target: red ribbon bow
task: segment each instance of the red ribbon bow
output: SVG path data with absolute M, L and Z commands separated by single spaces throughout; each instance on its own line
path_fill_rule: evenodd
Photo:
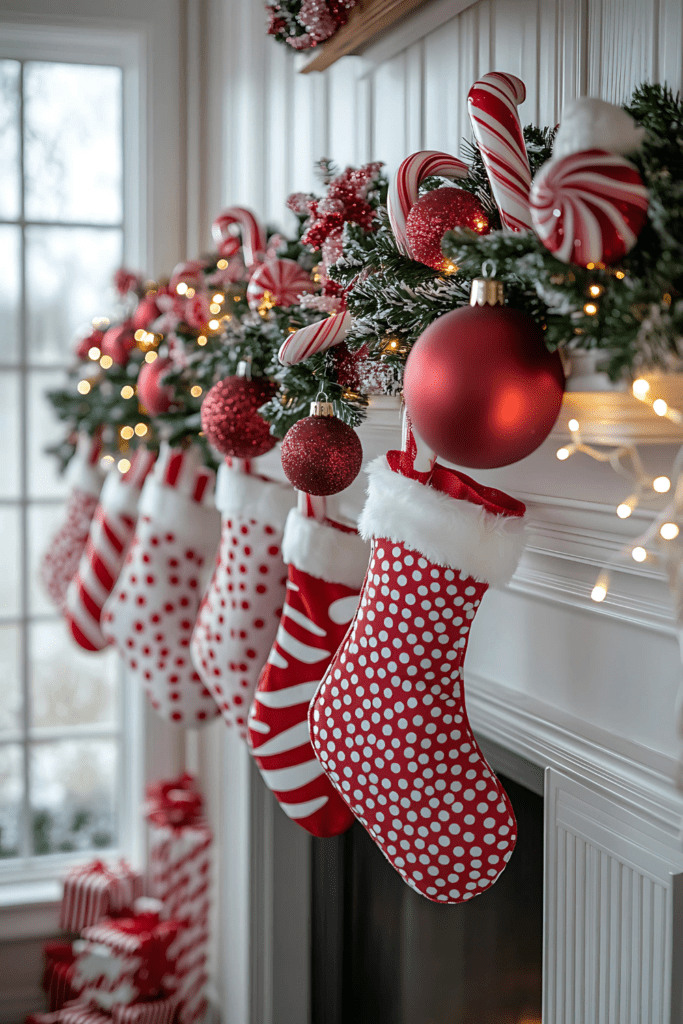
M 176 779 L 152 784 L 147 787 L 145 813 L 148 821 L 158 825 L 167 825 L 178 827 L 195 824 L 200 820 L 203 803 L 202 796 L 195 787 L 195 778 L 188 773 L 184 773 Z

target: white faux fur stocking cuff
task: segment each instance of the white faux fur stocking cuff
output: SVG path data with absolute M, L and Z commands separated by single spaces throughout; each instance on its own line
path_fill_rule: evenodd
M 348 533 L 326 524 L 304 516 L 295 507 L 289 514 L 285 528 L 282 549 L 284 562 L 316 578 L 332 583 L 337 583 L 360 589 L 369 563 L 370 546 L 355 533 Z
M 179 537 L 198 538 L 207 550 L 218 546 L 220 538 L 220 518 L 214 508 L 198 503 L 176 489 L 159 483 L 154 477 L 150 475 L 143 486 L 139 504 L 139 515 L 150 517 L 158 528 L 169 528 Z
M 219 469 L 216 487 L 216 505 L 224 518 L 234 515 L 247 516 L 276 528 L 283 529 L 289 512 L 297 501 L 297 492 L 288 484 L 265 479 L 256 475 L 246 474 L 223 463 Z
M 515 570 L 525 543 L 524 517 L 495 514 L 472 502 L 457 499 L 391 470 L 384 455 L 366 467 L 369 478 L 367 499 L 359 520 L 359 533 L 366 539 L 376 537 L 404 543 L 438 565 L 463 571 L 480 581 L 499 587 L 509 582 Z

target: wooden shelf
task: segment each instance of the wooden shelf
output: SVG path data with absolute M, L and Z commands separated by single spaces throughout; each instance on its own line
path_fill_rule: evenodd
M 327 42 L 313 49 L 310 57 L 299 69 L 300 73 L 325 70 L 343 56 L 357 53 L 391 27 L 432 0 L 362 0 L 351 10 L 348 21 Z

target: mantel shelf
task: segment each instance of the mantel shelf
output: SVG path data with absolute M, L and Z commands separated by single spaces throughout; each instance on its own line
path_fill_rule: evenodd
M 310 56 L 302 54 L 298 72 L 305 74 L 315 71 L 324 71 L 342 57 L 351 54 L 356 54 L 400 21 L 432 0 L 361 0 L 351 11 L 348 21 L 325 43 L 315 48 Z
M 683 444 L 683 425 L 677 425 L 666 417 L 657 416 L 649 403 L 639 401 L 628 390 L 620 391 L 567 391 L 564 396 L 560 414 L 551 435 L 564 443 L 571 437 L 567 422 L 574 418 L 579 422 L 581 438 L 585 443 L 596 445 L 643 444 Z M 653 398 L 663 398 L 671 408 L 680 409 L 683 405 L 683 374 L 647 375 Z M 400 397 L 375 396 L 370 399 L 371 416 L 375 426 L 393 429 L 399 434 L 400 430 Z

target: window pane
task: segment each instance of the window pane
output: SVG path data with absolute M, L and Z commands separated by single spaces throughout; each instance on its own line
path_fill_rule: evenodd
M 27 219 L 107 223 L 119 223 L 122 218 L 122 154 L 121 149 L 122 73 L 120 68 L 53 63 L 27 62 L 24 75 L 25 161 L 25 206 Z
M 9 626 L 0 627 L 0 731 L 12 731 L 21 728 L 20 643 L 19 627 Z
M 0 372 L 0 435 L 3 439 L 2 452 L 2 472 L 0 472 L 0 498 L 18 498 L 20 489 L 19 460 L 19 392 L 20 378 L 17 372 Z
M 62 497 L 67 493 L 68 487 L 64 478 L 59 472 L 57 459 L 45 452 L 46 446 L 51 446 L 62 440 L 65 432 L 65 425 L 59 421 L 45 395 L 47 391 L 64 386 L 64 376 L 63 372 L 33 372 L 28 376 L 28 433 L 27 437 L 28 459 L 28 490 L 31 497 L 47 498 Z
M 0 60 L 0 219 L 17 219 L 20 214 L 20 174 L 19 151 L 20 142 L 19 125 L 19 86 L 20 66 L 18 61 L 8 60 Z
M 61 620 L 46 623 L 34 624 L 30 630 L 31 688 L 30 706 L 33 726 L 40 727 L 80 725 L 96 723 L 114 723 L 117 717 L 118 673 L 117 657 L 113 649 L 99 654 L 87 653 L 78 648 L 68 634 L 64 624 Z
M 72 339 L 76 329 L 96 316 L 106 315 L 107 310 L 103 309 L 114 272 L 120 266 L 122 258 L 122 234 L 120 230 L 86 228 L 32 227 L 26 229 L 27 306 L 29 361 L 56 364 L 62 364 L 71 358 Z
M 0 291 L 0 322 L 2 329 L 0 336 L 0 363 L 16 362 L 19 349 L 20 283 L 20 228 L 10 225 L 0 225 L 0 276 L 2 280 L 2 287 Z M 2 153 L 0 147 L 0 206 L 2 203 Z
M 33 744 L 31 751 L 31 825 L 33 852 L 38 855 L 75 850 L 103 849 L 116 844 L 115 796 L 117 773 L 117 746 L 114 740 L 83 740 L 71 739 L 67 741 Z
M 20 606 L 20 545 L 19 510 L 11 508 L 0 508 L 0 616 L 18 615 Z
M 22 768 L 22 751 L 19 745 L 12 744 L 0 746 L 0 858 L 16 857 L 20 854 L 21 838 L 21 812 L 23 797 Z

